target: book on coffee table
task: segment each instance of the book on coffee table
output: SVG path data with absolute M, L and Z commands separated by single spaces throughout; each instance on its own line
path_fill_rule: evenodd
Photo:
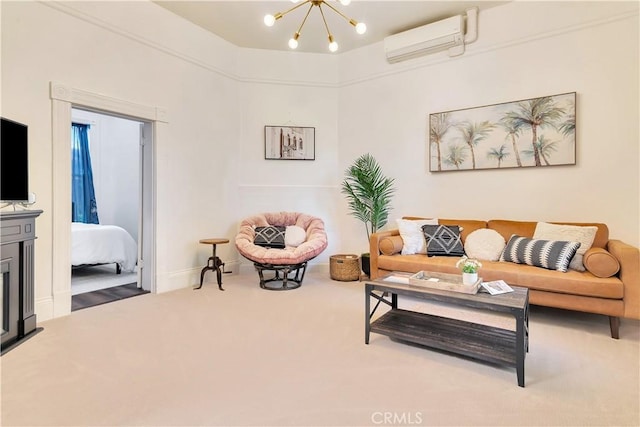
M 492 295 L 505 294 L 503 293 L 513 292 L 513 290 L 507 283 L 502 280 L 496 280 L 498 281 L 481 282 L 481 288 L 487 292 Z

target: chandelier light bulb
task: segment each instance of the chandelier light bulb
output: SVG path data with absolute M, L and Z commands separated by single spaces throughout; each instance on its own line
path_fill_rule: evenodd
M 291 38 L 288 43 L 288 46 L 292 49 L 296 49 L 298 46 L 298 40 L 297 42 L 296 38 Z
M 338 49 L 338 43 L 334 41 L 331 41 L 329 45 L 329 50 L 332 52 L 336 52 Z
M 340 0 L 340 3 L 344 6 L 348 6 L 351 2 L 351 0 Z
M 276 20 L 274 16 L 270 14 L 266 15 L 265 14 L 264 21 L 265 25 L 269 27 L 273 26 Z
M 362 22 L 359 22 L 355 27 L 356 32 L 359 34 L 363 34 L 366 32 L 367 28 L 366 24 Z

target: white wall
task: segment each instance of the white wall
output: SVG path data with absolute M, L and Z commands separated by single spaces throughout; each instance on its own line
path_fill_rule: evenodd
M 266 211 L 299 211 L 319 216 L 324 220 L 329 242 L 329 247 L 312 262 L 316 265 L 328 264 L 330 255 L 341 249 L 340 235 L 336 232 L 341 219 L 336 213 L 341 202 L 336 184 L 338 157 L 338 118 L 337 59 L 333 56 L 246 49 L 242 49 L 239 56 L 238 71 L 243 81 L 239 97 L 241 113 L 240 129 L 242 133 L 238 146 L 241 166 L 235 179 L 237 184 L 238 218 Z M 315 161 L 264 160 L 264 125 L 278 125 L 315 127 Z M 247 265 L 252 266 L 251 262 L 240 260 Z
M 94 184 L 100 224 L 107 225 L 117 225 L 127 230 L 137 242 L 138 238 L 139 204 L 140 146 L 140 122 L 102 114 L 74 109 L 72 113 L 73 120 L 85 124 L 89 124 L 89 138 Z
M 633 2 L 513 2 L 480 13 L 480 37 L 462 57 L 433 56 L 393 65 L 386 64 L 381 43 L 336 56 L 239 49 L 149 2 L 73 2 L 65 3 L 1 2 L 2 69 L 2 114 L 30 125 L 30 186 L 39 198 L 35 207 L 45 212 L 37 221 L 36 310 L 40 321 L 52 317 L 52 252 L 59 249 L 52 240 L 52 174 L 50 81 L 144 105 L 161 107 L 168 112 L 167 135 L 156 147 L 157 288 L 161 291 L 193 285 L 211 250 L 197 241 L 209 237 L 234 237 L 241 217 L 265 210 L 300 210 L 324 217 L 331 245 L 313 264 L 325 267 L 331 253 L 359 253 L 366 249 L 363 226 L 347 214 L 346 204 L 339 191 L 345 168 L 360 154 L 371 151 L 398 186 L 392 218 L 410 214 L 457 218 L 595 221 L 608 223 L 613 237 L 639 244 L 638 59 L 638 4 Z M 429 113 L 577 91 L 577 166 L 436 173 L 428 173 L 427 118 Z M 264 161 L 264 125 L 308 125 L 316 128 L 316 161 Z M 220 246 L 219 255 L 230 264 L 242 262 L 232 244 Z
M 479 17 L 479 38 L 462 57 L 450 58 L 444 53 L 392 65 L 385 63 L 382 43 L 342 55 L 339 98 L 339 153 L 341 170 L 365 150 L 371 152 L 380 162 L 385 172 L 396 180 L 397 191 L 392 218 L 408 215 L 477 219 L 511 219 L 541 221 L 603 222 L 609 225 L 610 236 L 637 245 L 639 241 L 639 200 L 638 63 L 638 4 L 630 2 L 514 2 L 482 12 Z M 430 173 L 428 160 L 428 114 L 568 92 L 577 92 L 577 157 L 576 166 Z M 349 252 L 361 248 L 363 231 L 354 228 L 358 223 L 354 218 L 342 222 L 343 248 Z
M 232 206 L 235 201 L 227 177 L 235 167 L 236 156 L 220 156 L 229 146 L 229 141 L 239 141 L 238 81 L 233 74 L 237 48 L 149 2 L 1 2 L 2 18 L 2 114 L 30 125 L 30 186 L 39 198 L 35 208 L 44 210 L 37 223 L 36 260 L 36 310 L 39 321 L 53 317 L 55 290 L 61 288 L 52 283 L 52 253 L 57 250 L 53 235 L 52 149 L 50 81 L 58 81 L 71 87 L 138 104 L 163 108 L 168 112 L 167 137 L 156 145 L 156 228 L 158 236 L 156 285 L 159 291 L 193 285 L 197 268 L 205 263 L 211 249 L 198 244 L 199 239 L 217 235 L 227 236 L 237 218 Z

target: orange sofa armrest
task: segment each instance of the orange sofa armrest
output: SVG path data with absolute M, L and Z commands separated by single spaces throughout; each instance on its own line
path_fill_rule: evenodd
M 617 275 L 623 283 L 624 317 L 627 318 L 640 319 L 640 250 L 635 247 L 618 240 L 609 240 L 607 249 L 618 261 L 620 265 L 620 270 Z
M 382 238 L 399 235 L 399 230 L 397 229 L 391 230 L 383 231 L 371 234 L 370 239 L 370 279 L 375 279 L 379 276 L 378 267 L 378 259 L 380 252 L 379 245 Z

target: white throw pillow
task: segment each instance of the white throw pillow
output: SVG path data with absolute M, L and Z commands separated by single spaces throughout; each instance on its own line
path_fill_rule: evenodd
M 426 254 L 426 240 L 421 227 L 424 225 L 438 225 L 438 219 L 418 220 L 414 220 L 396 219 L 400 235 L 403 241 L 403 247 L 401 253 L 402 255 L 419 254 Z
M 569 264 L 569 268 L 578 271 L 586 271 L 583 262 L 583 256 L 586 251 L 591 248 L 598 228 L 595 226 L 580 226 L 552 224 L 543 222 L 538 222 L 533 237 L 534 239 L 553 240 L 580 242 L 580 246 Z
M 285 233 L 285 246 L 292 247 L 296 247 L 300 245 L 306 241 L 306 231 L 302 227 L 296 226 L 286 226 Z
M 496 230 L 490 229 L 484 229 L 480 228 L 472 232 L 466 237 L 464 247 L 467 257 L 481 260 L 496 261 L 499 259 L 506 245 L 505 239 Z

